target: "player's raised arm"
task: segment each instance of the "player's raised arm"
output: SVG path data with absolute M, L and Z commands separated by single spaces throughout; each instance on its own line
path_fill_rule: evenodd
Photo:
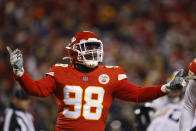
M 23 64 L 23 57 L 21 51 L 19 49 L 15 49 L 13 52 L 12 49 L 8 46 L 7 45 L 7 50 L 10 56 L 10 63 L 13 69 L 13 70 L 15 77 L 23 89 L 27 94 L 35 96 L 39 96 L 41 97 L 50 95 L 56 86 L 54 79 L 50 76 L 47 76 L 39 80 L 35 81 L 24 71 Z
M 191 80 L 188 85 L 186 90 L 184 103 L 183 104 L 182 111 L 180 119 L 180 131 L 190 131 L 191 127 L 192 127 L 193 121 L 195 114 L 196 101 L 196 59 L 194 59 L 191 63 L 189 67 L 189 73 L 188 77 L 194 79 L 195 79 L 195 80 Z
M 183 76 L 183 70 L 179 70 L 179 71 L 173 73 L 172 78 L 167 84 L 161 85 L 156 86 L 144 87 L 143 88 L 135 85 L 129 82 L 127 81 L 129 80 L 124 80 L 120 81 L 117 87 L 115 88 L 114 95 L 118 98 L 129 101 L 142 102 L 150 101 L 162 96 L 169 92 L 173 90 L 181 89 L 186 86 L 186 82 Z
M 23 57 L 21 51 L 19 49 L 15 49 L 13 52 L 12 49 L 8 46 L 6 47 L 8 52 L 10 56 L 10 61 L 12 68 L 13 66 L 13 71 L 16 76 L 21 77 L 22 76 L 24 72 L 23 65 Z

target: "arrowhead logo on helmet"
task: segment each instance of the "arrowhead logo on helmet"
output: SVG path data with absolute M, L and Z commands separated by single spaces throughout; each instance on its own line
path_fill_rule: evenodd
M 98 66 L 99 62 L 102 62 L 103 60 L 103 45 L 100 39 L 94 33 L 87 31 L 83 31 L 78 33 L 74 36 L 69 44 L 66 48 L 68 49 L 68 54 L 71 59 L 71 62 L 73 62 L 73 61 L 77 63 L 82 64 L 90 68 L 94 68 L 94 67 Z

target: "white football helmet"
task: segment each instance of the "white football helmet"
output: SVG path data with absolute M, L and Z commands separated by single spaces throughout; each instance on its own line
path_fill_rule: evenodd
M 72 64 L 74 60 L 75 64 L 76 63 L 82 64 L 90 68 L 94 68 L 94 67 L 98 66 L 99 62 L 102 62 L 103 60 L 103 45 L 101 41 L 94 33 L 88 31 L 84 31 L 76 34 L 72 39 L 70 43 L 66 48 L 68 49 L 68 54 L 71 59 Z

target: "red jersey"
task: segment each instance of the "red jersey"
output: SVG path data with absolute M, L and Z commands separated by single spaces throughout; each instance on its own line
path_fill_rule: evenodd
M 104 66 L 100 66 L 92 72 L 88 73 L 82 73 L 76 70 L 74 67 L 63 64 L 57 64 L 51 67 L 45 78 L 35 81 L 30 78 L 27 73 L 24 73 L 22 77 L 18 78 L 18 80 L 25 92 L 30 95 L 43 97 L 52 94 L 54 95 L 58 108 L 58 114 L 56 126 L 56 131 L 104 131 L 105 127 L 105 122 L 111 105 L 114 98 L 118 98 L 129 101 L 139 102 L 143 102 L 152 100 L 165 94 L 160 90 L 161 85 L 157 86 L 141 88 L 129 82 L 128 81 L 125 72 L 119 67 Z

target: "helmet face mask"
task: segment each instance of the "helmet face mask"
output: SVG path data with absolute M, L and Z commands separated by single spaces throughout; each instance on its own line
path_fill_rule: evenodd
M 84 34 L 84 38 L 80 37 L 80 39 L 76 38 L 78 37 L 77 35 L 72 39 L 76 40 L 67 47 L 68 51 L 69 54 L 72 59 L 73 60 L 77 63 L 82 64 L 90 68 L 94 68 L 94 67 L 98 66 L 99 63 L 103 61 L 103 45 L 101 41 L 96 35 L 90 32 L 80 32 L 83 36 Z M 86 37 L 85 35 L 86 33 Z

